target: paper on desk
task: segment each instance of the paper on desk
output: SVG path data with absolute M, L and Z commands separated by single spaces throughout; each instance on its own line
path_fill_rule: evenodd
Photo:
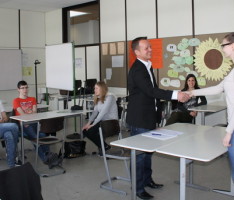
M 144 136 L 149 137 L 156 139 L 163 140 L 165 140 L 170 139 L 178 136 L 179 135 L 183 134 L 183 132 L 176 131 L 164 129 L 155 129 L 157 130 L 153 130 L 149 132 L 141 134 Z

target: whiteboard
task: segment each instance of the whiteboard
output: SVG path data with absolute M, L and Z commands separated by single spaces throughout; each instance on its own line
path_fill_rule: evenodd
M 21 79 L 22 81 L 22 65 L 21 54 L 21 50 L 15 49 L 0 49 L 0 90 L 10 90 L 15 89 L 17 88 L 17 84 Z
M 46 87 L 51 88 L 67 90 L 72 90 L 74 89 L 73 84 L 74 86 L 74 60 L 73 47 L 72 43 L 65 43 L 63 44 L 47 46 L 46 47 Z

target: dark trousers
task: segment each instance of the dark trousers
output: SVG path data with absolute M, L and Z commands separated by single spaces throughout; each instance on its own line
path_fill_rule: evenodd
M 136 158 L 136 193 L 141 193 L 145 190 L 144 187 L 149 183 L 152 181 L 152 172 L 151 165 L 152 153 L 142 152 L 142 153 L 137 155 Z M 149 129 L 139 128 L 131 126 L 131 136 L 137 135 L 145 132 L 149 131 Z
M 99 148 L 101 148 L 101 142 L 99 134 L 99 131 L 100 123 L 98 123 L 92 127 L 91 128 L 87 130 L 83 130 L 83 134 L 85 138 L 86 137 L 90 140 Z M 107 146 L 107 145 L 104 141 L 105 146 Z
M 167 120 L 166 125 L 168 125 L 176 123 L 192 123 L 193 117 L 187 112 L 172 112 L 170 118 Z

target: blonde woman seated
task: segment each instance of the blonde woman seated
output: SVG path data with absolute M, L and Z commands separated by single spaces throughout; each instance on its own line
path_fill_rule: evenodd
M 100 123 L 101 121 L 110 120 L 114 120 L 112 119 L 118 120 L 118 115 L 116 99 L 114 96 L 108 93 L 108 89 L 105 83 L 106 82 L 100 81 L 95 84 L 94 93 L 94 110 L 92 114 L 89 119 L 88 123 L 82 128 L 84 137 L 86 137 L 92 141 L 99 149 L 99 155 L 102 155 L 101 147 L 101 143 L 99 135 L 99 131 Z M 106 142 L 105 144 L 105 150 L 111 149 L 110 148 L 110 147 Z
M 175 123 L 192 123 L 194 117 L 196 117 L 197 113 L 196 111 L 190 111 L 188 110 L 189 108 L 207 104 L 207 101 L 205 96 L 198 96 L 193 98 L 192 98 L 188 101 L 184 103 L 180 102 L 178 102 L 176 111 L 172 112 L 172 113 L 169 119 L 167 120 L 166 125 L 169 125 Z M 192 74 L 188 74 L 186 78 L 185 85 L 182 91 L 191 91 L 195 89 L 199 89 L 196 77 Z M 200 103 L 198 103 L 199 101 L 200 98 Z

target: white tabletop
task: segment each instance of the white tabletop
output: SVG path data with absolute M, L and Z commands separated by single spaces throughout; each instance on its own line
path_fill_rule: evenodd
M 29 122 L 36 121 L 44 119 L 48 119 L 62 117 L 67 117 L 76 116 L 82 114 L 88 113 L 93 111 L 85 110 L 74 111 L 68 110 L 62 110 L 60 111 L 54 111 L 38 113 L 24 115 L 16 116 L 12 116 L 9 118 L 16 120 L 24 122 Z
M 208 105 L 203 105 L 195 107 L 189 108 L 188 110 L 196 111 L 201 112 L 218 112 L 226 109 L 226 106 L 222 105 L 216 105 L 206 104 Z
M 210 128 L 211 127 L 207 126 L 194 125 L 186 123 L 177 123 L 164 127 L 163 129 L 175 130 L 176 131 L 184 132 L 184 134 L 177 136 L 177 137 L 166 140 L 160 140 L 140 135 L 138 135 L 119 140 L 111 142 L 110 144 L 112 145 L 130 149 L 133 149 L 141 151 L 152 152 L 157 151 L 157 149 L 168 144 L 176 142 L 177 140 L 185 138 L 191 135 L 195 134 L 200 131 L 204 132 Z
M 225 128 L 223 127 L 211 127 L 207 129 L 203 129 L 203 126 L 200 126 L 196 131 L 194 128 L 194 134 L 189 136 L 190 137 L 181 138 L 174 143 L 171 143 L 165 146 L 163 146 L 157 149 L 157 152 L 173 156 L 186 158 L 187 159 L 197 160 L 199 161 L 208 162 L 212 160 L 221 155 L 227 151 L 227 148 L 223 146 L 222 141 L 225 134 Z M 185 131 L 188 132 L 188 130 Z
M 138 135 L 112 142 L 111 141 L 111 145 L 148 152 L 157 152 L 179 157 L 183 157 L 194 160 L 198 160 L 207 162 L 221 155 L 228 150 L 223 146 L 222 142 L 225 132 L 225 127 L 216 127 L 204 126 L 182 123 L 177 123 L 164 127 L 163 129 L 175 130 L 176 131 L 184 132 L 184 134 L 178 136 L 167 140 L 160 140 L 140 135 Z

